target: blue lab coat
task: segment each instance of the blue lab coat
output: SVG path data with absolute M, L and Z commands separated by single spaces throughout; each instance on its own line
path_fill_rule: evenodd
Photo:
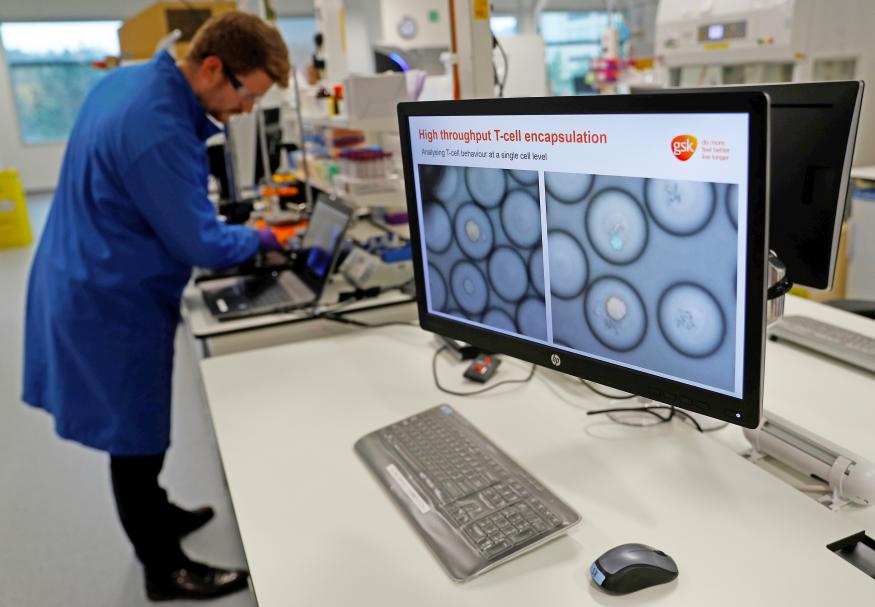
M 163 52 L 149 63 L 115 70 L 100 80 L 85 100 L 69 139 L 54 199 L 31 270 L 26 310 L 23 401 L 52 413 L 58 435 L 115 455 L 149 455 L 163 452 L 169 447 L 171 388 L 175 330 L 178 323 L 181 293 L 194 266 L 219 267 L 242 262 L 258 252 L 258 235 L 247 227 L 222 225 L 207 197 L 208 167 L 204 140 L 218 131 L 169 54 Z

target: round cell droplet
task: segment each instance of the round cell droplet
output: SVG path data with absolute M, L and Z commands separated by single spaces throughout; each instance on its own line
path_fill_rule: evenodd
M 472 263 L 466 261 L 462 261 L 455 264 L 451 272 L 451 289 L 453 297 L 465 313 L 472 315 L 480 314 L 486 308 L 488 301 L 488 285 L 482 272 Z
M 474 204 L 466 204 L 457 211 L 454 221 L 454 229 L 456 240 L 463 252 L 469 257 L 475 259 L 483 259 L 489 255 L 493 247 L 494 235 L 492 224 L 485 211 L 481 208 Z
M 429 197 L 433 197 L 444 203 L 448 203 L 453 202 L 459 189 L 461 174 L 461 169 L 458 167 L 434 165 L 420 165 L 420 185 L 424 194 L 424 198 Z
M 449 215 L 444 207 L 438 203 L 430 203 L 426 205 L 424 212 L 424 236 L 426 244 L 428 250 L 434 253 L 443 253 L 449 248 L 452 242 L 453 235 L 452 224 Z
M 532 285 L 536 292 L 542 297 L 545 295 L 544 274 L 543 251 L 540 247 L 534 250 L 529 258 L 528 266 L 529 270 L 529 278 Z
M 549 172 L 545 174 L 545 185 L 548 192 L 556 199 L 561 202 L 568 203 L 575 203 L 580 201 L 589 193 L 594 181 L 594 176 L 589 174 L 563 173 L 557 173 Z
M 429 300 L 432 310 L 439 311 L 443 311 L 447 303 L 447 292 L 445 280 L 437 268 L 433 264 L 428 264 L 428 280 L 430 300 Z
M 587 235 L 591 243 L 600 256 L 610 263 L 622 265 L 635 261 L 643 252 L 648 242 L 649 230 L 646 216 L 642 208 L 632 195 L 620 189 L 605 189 L 595 195 L 588 207 L 585 220 Z
M 482 206 L 490 208 L 498 206 L 504 198 L 507 187 L 507 181 L 504 169 L 480 168 L 469 167 L 465 169 L 465 182 L 472 199 Z
M 525 294 L 528 287 L 528 272 L 523 258 L 514 250 L 509 247 L 499 247 L 491 255 L 488 262 L 488 271 L 489 281 L 494 291 L 503 299 L 510 302 L 518 302 Z
M 516 316 L 516 322 L 519 329 L 519 333 L 537 339 L 546 340 L 547 336 L 546 315 L 546 307 L 543 300 L 534 298 L 527 298 L 517 307 Z
M 537 200 L 530 194 L 523 190 L 515 190 L 508 194 L 502 205 L 500 214 L 502 226 L 509 239 L 519 247 L 530 248 L 539 242 L 541 236 L 540 215 L 540 208 Z
M 510 332 L 517 333 L 518 331 L 515 323 L 512 317 L 505 311 L 497 308 L 492 308 L 485 313 L 482 320 L 482 323 L 492 327 Z
M 715 186 L 711 183 L 691 181 L 648 179 L 645 188 L 645 197 L 647 206 L 656 223 L 667 232 L 679 236 L 685 236 L 693 234 L 705 227 L 714 212 L 715 204 Z
M 624 352 L 632 350 L 642 342 L 647 328 L 647 315 L 642 299 L 630 284 L 618 277 L 601 277 L 590 285 L 585 296 L 584 311 L 587 324 L 592 332 L 601 344 L 615 351 Z
M 735 184 L 730 184 L 726 190 L 726 200 L 725 202 L 728 214 L 733 226 L 737 229 L 738 227 L 738 186 Z
M 679 352 L 689 357 L 698 358 L 706 357 L 714 353 L 724 341 L 726 330 L 726 324 L 723 312 L 717 300 L 709 291 L 698 285 L 691 283 L 679 283 L 669 288 L 660 298 L 658 305 L 659 326 L 666 340 Z
M 585 252 L 577 240 L 567 232 L 559 230 L 554 230 L 548 233 L 550 280 L 551 294 L 561 298 L 569 299 L 579 296 L 585 287 L 589 271 L 589 265 Z
M 509 172 L 512 178 L 520 184 L 527 186 L 537 184 L 538 180 L 538 171 L 519 170 L 511 169 Z

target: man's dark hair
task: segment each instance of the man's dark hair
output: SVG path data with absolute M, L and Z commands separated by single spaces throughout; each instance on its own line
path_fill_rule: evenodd
M 288 50 L 278 30 L 257 16 L 243 12 L 231 11 L 214 16 L 205 22 L 196 33 L 186 55 L 186 59 L 198 63 L 211 56 L 218 57 L 232 73 L 245 75 L 259 69 L 263 70 L 269 78 L 283 88 L 287 87 L 291 68 Z

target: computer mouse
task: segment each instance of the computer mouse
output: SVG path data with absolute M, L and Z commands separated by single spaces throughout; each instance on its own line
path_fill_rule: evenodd
M 620 594 L 631 593 L 652 586 L 665 583 L 675 579 L 678 575 L 678 569 L 674 560 L 664 552 L 643 544 L 629 543 L 612 548 L 597 558 L 590 568 L 590 574 L 597 585 L 609 591 Z

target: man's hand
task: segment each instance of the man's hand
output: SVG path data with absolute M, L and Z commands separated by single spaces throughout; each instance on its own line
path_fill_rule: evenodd
M 283 248 L 271 229 L 267 228 L 255 230 L 259 237 L 259 251 L 279 251 Z

